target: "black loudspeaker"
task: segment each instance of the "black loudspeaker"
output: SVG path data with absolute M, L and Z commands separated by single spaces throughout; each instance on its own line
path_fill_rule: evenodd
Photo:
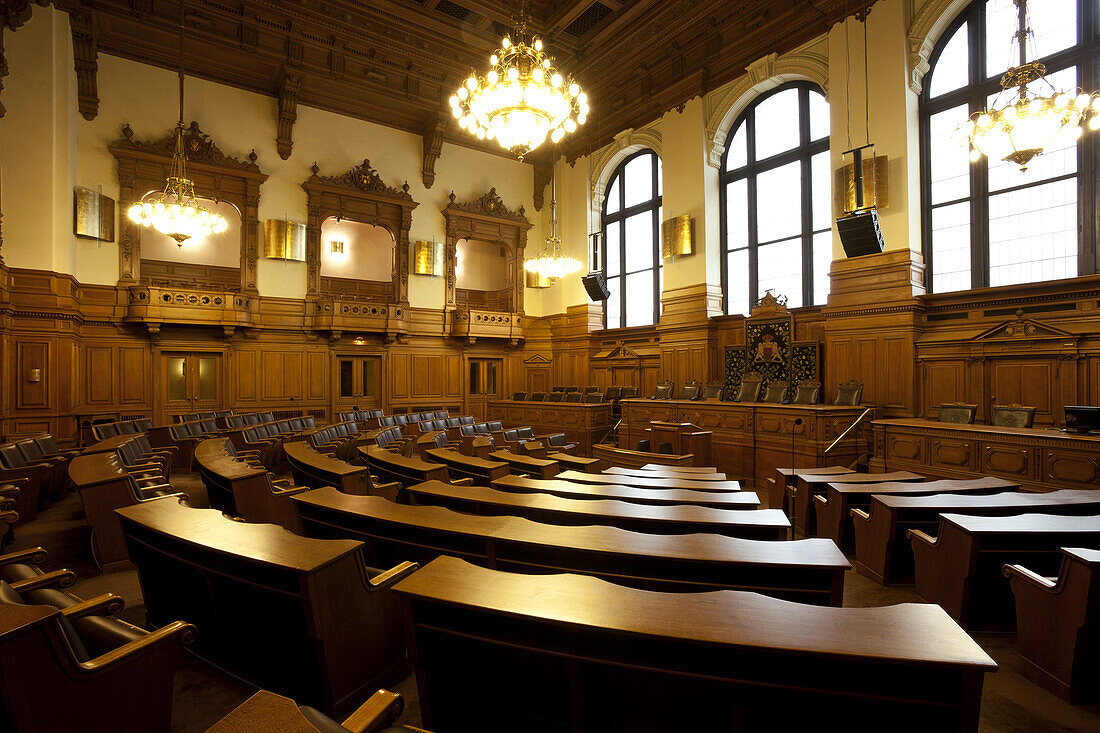
M 610 297 L 610 293 L 607 287 L 605 275 L 601 272 L 597 271 L 581 277 L 582 281 L 589 296 L 592 301 L 605 301 Z
M 880 253 L 884 250 L 884 243 L 878 220 L 877 211 L 873 209 L 865 212 L 853 214 L 836 220 L 837 228 L 846 255 L 848 258 Z

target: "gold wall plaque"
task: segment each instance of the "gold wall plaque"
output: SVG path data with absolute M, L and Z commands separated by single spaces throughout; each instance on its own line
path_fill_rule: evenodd
M 306 228 L 304 224 L 283 219 L 269 219 L 264 221 L 264 254 L 265 258 L 299 261 L 305 261 L 305 250 Z
M 666 259 L 676 256 L 694 255 L 694 219 L 689 215 L 682 215 L 665 220 L 662 224 L 662 258 Z
M 443 276 L 443 242 L 437 242 L 421 240 L 413 243 L 413 272 L 418 275 Z
M 529 288 L 548 288 L 553 284 L 554 280 L 536 272 L 525 270 L 525 285 Z
M 884 209 L 889 206 L 887 156 L 875 156 L 873 166 L 868 165 L 866 159 L 864 165 L 863 191 L 864 197 L 864 210 L 872 208 Z M 856 211 L 856 202 L 853 164 L 849 164 L 835 170 L 833 190 L 835 217 L 841 217 Z
M 81 187 L 74 187 L 74 234 L 79 237 L 90 238 L 100 241 L 113 242 L 115 238 L 114 234 L 115 222 L 115 204 L 114 200 L 103 195 L 99 191 Z

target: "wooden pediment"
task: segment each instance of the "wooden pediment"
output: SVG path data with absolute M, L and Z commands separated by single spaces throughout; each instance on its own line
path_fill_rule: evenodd
M 595 360 L 607 360 L 616 359 L 620 360 L 629 359 L 637 360 L 642 358 L 641 354 L 626 346 L 621 344 L 611 348 L 602 350 L 591 358 Z
M 343 174 L 332 176 L 320 176 L 318 164 L 314 163 L 310 170 L 312 175 L 302 186 L 308 190 L 313 186 L 350 189 L 357 192 L 394 200 L 415 207 L 416 203 L 412 199 L 407 181 L 399 188 L 385 184 L 378 172 L 371 165 L 369 159 L 364 159 L 361 164 L 355 166 Z
M 532 225 L 525 216 L 525 210 L 522 205 L 516 210 L 512 210 L 506 205 L 493 187 L 489 192 L 468 203 L 458 203 L 454 192 L 450 192 L 448 206 L 444 209 L 444 213 L 453 212 L 459 212 L 491 217 L 518 224 L 524 229 L 529 229 Z
M 535 367 L 549 367 L 552 363 L 552 359 L 541 354 L 537 353 L 525 359 L 523 363 L 528 366 Z
M 1023 317 L 1023 311 L 1017 311 L 1016 318 L 1002 323 L 978 334 L 970 340 L 974 342 L 1029 341 L 1049 339 L 1077 339 L 1078 335 L 1039 321 Z
M 192 121 L 183 133 L 183 147 L 188 165 L 212 165 L 256 173 L 261 173 L 256 162 L 258 158 L 254 150 L 243 160 L 224 154 L 209 136 L 201 130 L 197 121 Z M 174 153 L 176 140 L 175 130 L 159 140 L 149 141 L 137 140 L 131 127 L 127 124 L 122 131 L 123 139 L 109 148 L 116 158 L 127 152 L 140 153 L 171 159 Z

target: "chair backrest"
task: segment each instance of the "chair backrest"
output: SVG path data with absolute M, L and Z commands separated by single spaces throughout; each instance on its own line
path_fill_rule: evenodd
M 469 424 L 465 424 L 460 426 L 460 435 L 465 436 L 472 436 L 476 435 L 475 425 Z
M 816 404 L 820 401 L 821 387 L 820 382 L 814 381 L 802 381 L 796 385 L 793 399 L 791 400 L 792 404 Z
M 489 432 L 502 432 L 503 430 L 502 423 L 499 421 L 491 421 L 487 423 Z
M 639 388 L 636 386 L 623 386 L 620 395 L 620 399 L 636 398 L 639 394 Z
M 252 426 L 259 424 L 260 420 L 259 415 L 255 413 L 251 413 L 243 416 L 245 424 Z
M 525 401 L 527 398 L 527 392 L 514 392 L 512 398 L 513 401 Z
M 447 419 L 449 416 L 449 411 L 445 409 L 443 410 L 438 410 L 434 413 L 436 419 Z
M 517 433 L 520 438 L 527 440 L 533 439 L 533 429 L 530 427 L 523 427 L 517 429 Z
M 381 418 L 384 413 L 382 409 L 373 409 L 367 411 L 367 418 L 372 419 Z
M 14 468 L 26 465 L 26 461 L 20 451 L 14 444 L 7 444 L 0 447 L 0 461 L 8 468 Z
M 468 415 L 466 416 L 461 416 L 459 419 L 461 425 L 470 425 L 474 424 L 475 420 L 473 416 Z
M 45 456 L 54 455 L 59 453 L 60 449 L 53 437 L 49 434 L 33 438 Z
M 403 414 L 399 414 L 394 416 L 397 425 L 403 426 L 407 426 L 410 422 L 408 415 Z
M 669 380 L 664 380 L 664 381 L 657 383 L 652 399 L 671 399 L 673 392 L 673 383 Z
M 93 427 L 93 433 L 97 434 L 98 440 L 104 440 L 119 435 L 118 426 L 114 423 L 108 423 L 106 424 L 101 424 Z
M 583 402 L 587 404 L 591 404 L 602 403 L 604 400 L 604 396 L 598 392 L 596 393 L 588 393 L 583 396 Z
M 721 401 L 724 395 L 724 387 L 723 383 L 714 382 L 705 384 L 702 390 L 702 399 L 705 401 Z
M 569 393 L 579 392 L 581 387 L 575 386 L 568 386 L 564 388 L 564 392 Z
M 613 401 L 619 399 L 622 393 L 622 386 L 609 386 L 604 394 L 605 401 Z
M 743 375 L 740 387 L 735 398 L 735 402 L 757 402 L 761 386 L 762 378 L 759 374 L 753 373 Z
M 834 405 L 839 405 L 854 406 L 859 405 L 862 397 L 863 384 L 855 380 L 850 380 L 838 385 L 836 391 L 834 398 Z
M 565 392 L 553 392 L 548 395 L 548 401 L 553 402 L 563 402 L 565 397 Z
M 759 398 L 760 402 L 774 404 L 780 404 L 784 403 L 788 389 L 788 385 L 784 382 L 773 380 L 768 384 Z
M 552 393 L 561 392 L 565 392 L 566 387 L 562 386 L 554 386 L 551 391 Z
M 504 440 L 508 442 L 518 442 L 519 438 L 517 429 L 509 429 L 504 431 Z
M 696 400 L 700 398 L 701 394 L 701 386 L 698 380 L 692 380 L 685 384 L 682 390 L 680 400 Z
M 483 422 L 484 423 L 479 423 L 474 426 L 475 433 L 481 435 L 486 435 L 490 434 L 490 432 L 488 424 Z
M 16 447 L 27 461 L 33 461 L 41 459 L 46 456 L 42 451 L 40 446 L 32 439 L 26 439 L 16 443 Z
M 590 385 L 585 387 L 583 391 L 585 395 L 586 394 L 600 393 L 601 391 L 599 386 L 594 385 Z
M 541 392 L 530 393 L 529 401 L 546 401 L 548 394 Z
M 460 427 L 461 423 L 459 418 L 447 418 L 444 422 L 446 428 L 451 428 Z
M 139 429 L 133 421 L 124 421 L 116 424 L 120 434 L 133 434 L 139 432 Z
M 1036 408 L 1012 404 L 1007 406 L 997 405 L 992 406 L 991 425 L 998 426 L 1029 428 L 1033 425 Z
M 964 403 L 946 403 L 940 405 L 938 417 L 939 422 L 958 424 L 973 424 L 978 406 Z
M 316 427 L 316 422 L 314 416 L 310 415 L 302 417 L 303 423 L 304 428 L 312 428 Z
M 148 418 L 140 418 L 134 421 L 134 422 L 140 432 L 146 432 L 152 429 L 153 425 L 152 419 Z
M 564 402 L 571 403 L 580 403 L 585 395 L 578 391 L 566 393 L 565 397 Z

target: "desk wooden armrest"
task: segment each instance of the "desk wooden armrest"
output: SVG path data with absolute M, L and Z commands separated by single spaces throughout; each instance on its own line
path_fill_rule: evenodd
M 918 529 L 910 529 L 906 531 L 906 536 L 913 541 L 919 541 L 930 546 L 935 546 L 937 543 L 937 539 Z
M 120 667 L 135 657 L 151 651 L 156 647 L 178 639 L 180 644 L 189 644 L 195 639 L 197 631 L 195 626 L 181 621 L 174 621 L 161 628 L 156 630 L 141 638 L 135 640 L 82 664 L 81 667 L 88 672 L 101 673 Z
M 865 521 L 870 521 L 869 513 L 863 509 L 857 508 L 850 508 L 849 511 L 849 515 L 854 519 L 859 519 Z
M 368 589 L 373 591 L 386 589 L 407 577 L 420 568 L 419 565 L 413 562 L 405 561 L 381 573 L 373 578 L 368 580 Z
M 172 446 L 164 446 L 156 447 L 142 455 L 162 455 L 166 457 L 170 457 L 178 451 L 178 446 L 170 445 Z
M 20 486 L 12 482 L 13 485 L 0 487 L 0 496 L 4 497 L 13 498 L 13 499 L 17 497 L 20 491 Z M 23 484 L 21 480 L 20 484 Z
M 289 487 L 294 485 L 291 479 L 285 478 L 280 478 L 276 479 L 272 479 L 271 483 L 275 486 Z
M 1058 585 L 1057 580 L 1052 580 L 1038 574 L 1021 565 L 1011 564 L 1005 564 L 1002 569 L 1002 574 L 1007 578 L 1011 578 L 1014 576 L 1031 585 L 1049 593 L 1055 591 Z
M 7 553 L 0 555 L 0 566 L 8 565 L 14 563 L 22 563 L 36 565 L 42 562 L 47 557 L 47 550 L 40 546 Z
M 375 477 L 371 475 L 371 481 L 372 487 L 377 493 L 388 492 L 395 492 L 401 489 L 402 485 L 398 482 L 379 483 Z
M 125 608 L 125 602 L 123 598 L 112 593 L 106 593 L 91 599 L 83 601 L 75 605 L 59 610 L 69 620 L 91 615 L 102 616 L 112 616 L 117 614 Z
M 401 714 L 404 708 L 404 700 L 402 695 L 382 689 L 376 692 L 356 710 L 342 722 L 342 726 L 353 733 L 372 733 L 377 730 L 391 726 Z
M 282 488 L 278 488 L 273 486 L 272 495 L 276 497 L 283 496 L 288 496 L 305 491 L 309 491 L 309 487 L 303 486 L 289 485 Z
M 19 521 L 19 514 L 13 510 L 4 510 L 0 512 L 0 523 L 15 524 Z
M 14 510 L 16 503 L 16 499 L 12 497 L 0 497 L 0 510 Z
M 74 572 L 68 569 L 57 569 L 31 578 L 10 582 L 9 585 L 18 592 L 28 591 L 48 588 L 53 589 L 62 589 L 71 587 L 75 583 L 76 577 Z
M 827 505 L 828 501 L 825 495 L 818 494 L 813 495 L 813 500 L 818 503 L 822 505 Z
M 473 479 L 469 477 L 464 477 L 460 478 L 452 479 L 450 483 L 457 486 L 468 486 L 473 485 Z

